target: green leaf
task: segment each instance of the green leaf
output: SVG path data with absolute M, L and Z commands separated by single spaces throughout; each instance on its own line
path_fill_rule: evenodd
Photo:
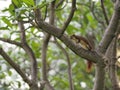
M 37 7 L 41 8 L 47 5 L 53 1 L 55 0 L 49 0 L 45 1 L 45 0 L 44 1 L 38 0 L 36 2 Z M 41 2 L 40 3 L 40 1 L 41 1 Z
M 10 4 L 9 7 L 9 11 L 14 17 L 15 13 L 15 9 L 13 4 Z
M 9 69 L 8 74 L 10 77 L 12 74 L 12 73 Z
M 21 86 L 21 82 L 17 81 L 19 89 Z
M 21 0 L 12 0 L 12 1 L 16 8 L 23 6 L 22 5 L 22 4 Z
M 32 0 L 22 0 L 25 4 L 29 6 L 29 5 L 32 6 L 30 5 L 34 6 L 34 1 Z
M 67 32 L 70 34 L 74 34 L 72 33 L 78 32 L 79 29 L 73 25 L 69 25 L 67 29 Z
M 10 27 L 12 28 L 12 24 L 11 23 L 6 17 L 2 17 L 2 21 Z
M 8 29 L 7 25 L 6 27 L 0 27 L 0 30 L 8 30 Z
M 7 76 L 3 73 L 0 74 L 0 79 L 5 78 Z

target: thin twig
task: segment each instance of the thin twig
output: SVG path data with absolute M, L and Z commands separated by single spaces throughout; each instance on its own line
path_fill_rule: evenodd
M 16 71 L 23 79 L 27 84 L 29 84 L 30 87 L 31 83 L 31 82 L 27 76 L 26 77 L 24 70 L 23 72 L 19 65 L 14 62 L 6 53 L 1 47 L 0 49 L 0 55 L 13 67 Z
M 70 90 L 74 90 L 74 87 L 72 77 L 72 70 L 69 56 L 66 50 L 60 45 L 56 39 L 57 38 L 53 38 L 55 39 L 55 42 L 60 49 L 62 50 L 66 57 L 68 65 L 68 72 L 69 80 L 69 84 Z
M 58 8 L 60 5 L 61 3 L 61 6 L 64 0 L 62 2 L 62 0 L 59 2 L 58 3 L 56 6 L 56 11 L 58 11 L 62 10 L 67 6 L 68 2 L 67 0 L 66 1 L 66 3 L 60 8 Z M 57 5 L 59 4 L 59 6 Z
M 58 0 L 60 1 L 56 4 L 56 8 L 57 8 L 61 5 L 63 4 L 64 0 Z
M 63 34 L 68 26 L 74 15 L 74 13 L 76 9 L 76 0 L 72 0 L 72 7 L 69 15 L 62 28 L 62 31 L 61 36 Z
M 1 41 L 11 44 L 21 47 L 22 47 L 22 44 L 19 42 L 17 42 L 13 40 L 2 38 L 0 38 L 0 42 Z
M 97 17 L 94 11 L 95 6 L 95 2 L 92 2 L 91 5 L 90 9 L 93 16 L 101 25 L 105 27 L 104 22 Z
M 107 26 L 109 23 L 109 22 L 106 12 L 104 5 L 104 0 L 101 0 L 101 6 L 104 16 Z
M 48 10 L 48 5 L 46 5 L 45 13 L 43 21 L 44 20 L 45 20 L 47 16 Z

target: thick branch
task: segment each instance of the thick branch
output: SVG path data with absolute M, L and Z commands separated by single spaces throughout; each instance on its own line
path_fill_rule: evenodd
M 116 32 L 119 21 L 120 17 L 120 8 L 119 4 L 120 6 L 120 1 L 118 0 L 117 0 L 115 6 L 115 10 L 111 19 L 110 23 L 105 31 L 104 35 L 99 45 L 99 51 L 103 54 L 106 52 L 107 48 L 109 45 L 111 41 L 115 35 L 115 31 Z
M 8 39 L 2 38 L 0 38 L 1 41 L 6 42 L 10 44 L 16 45 L 17 46 L 22 47 L 22 44 L 18 42 Z
M 62 36 L 61 35 L 62 30 L 61 29 L 47 23 L 43 21 L 37 21 L 38 27 L 42 29 L 44 31 L 54 36 L 58 37 Z
M 76 0 L 72 0 L 72 7 L 69 15 L 66 21 L 65 22 L 63 27 L 62 28 L 62 35 L 66 29 L 71 21 L 73 17 L 74 13 L 76 9 Z
M 25 74 L 26 73 L 22 71 L 19 65 L 14 62 L 6 53 L 1 47 L 0 50 L 0 55 L 13 67 L 23 79 L 28 85 L 29 83 L 29 87 L 31 85 L 31 81 L 29 79 Z
M 23 21 L 19 21 L 18 23 L 21 33 L 21 41 L 23 48 L 29 57 L 31 61 L 31 74 L 32 82 L 37 83 L 37 62 L 34 54 L 32 50 L 29 46 L 26 41 L 26 38 L 24 26 L 22 22 Z

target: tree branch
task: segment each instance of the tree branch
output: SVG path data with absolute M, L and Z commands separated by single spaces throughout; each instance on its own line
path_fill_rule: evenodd
M 109 68 L 108 66 L 109 72 L 109 74 L 111 81 L 113 89 L 114 90 L 120 90 L 120 88 L 118 84 L 119 82 L 118 81 L 116 69 L 117 69 L 115 64 L 116 64 L 117 59 L 116 58 L 116 44 L 117 36 L 114 38 L 113 39 L 106 53 L 108 58 L 108 64 Z
M 94 11 L 95 6 L 95 2 L 92 2 L 91 5 L 90 9 L 93 16 L 105 29 L 105 25 L 103 21 L 98 18 L 100 17 L 97 17 Z
M 45 38 L 43 39 L 42 52 L 42 75 L 43 81 L 47 82 L 45 84 L 45 88 L 48 90 L 54 90 L 54 89 L 50 83 L 47 76 L 47 65 L 46 67 L 47 63 L 47 59 L 46 61 L 47 53 L 47 49 L 48 45 L 51 35 L 47 33 L 46 35 L 45 33 Z M 55 1 L 53 1 L 52 3 L 51 1 L 50 8 L 50 13 L 49 24 L 54 25 L 54 22 L 55 18 L 54 20 L 55 16 Z
M 70 60 L 69 56 L 65 49 L 57 42 L 56 38 L 54 38 L 55 40 L 55 42 L 60 49 L 62 50 L 66 57 L 68 65 L 68 72 L 69 80 L 69 84 L 70 90 L 74 90 L 74 87 L 72 77 L 72 71 L 71 67 Z
M 9 39 L 1 38 L 0 39 L 1 41 L 6 42 L 10 44 L 16 45 L 17 46 L 22 47 L 22 44 L 19 42 L 14 41 Z
M 49 82 L 47 76 L 47 65 L 46 67 L 47 61 L 46 60 L 47 54 L 46 56 L 48 44 L 50 39 L 50 35 L 48 34 L 47 33 L 43 41 L 42 50 L 42 75 L 43 81 L 47 82 L 43 85 L 47 86 L 45 87 L 48 88 L 46 87 L 50 88 L 52 87 L 48 87 L 49 85 L 48 86 Z M 49 89 L 52 90 L 54 89 Z
M 6 53 L 1 47 L 0 49 L 0 54 L 11 66 L 12 67 L 16 70 L 16 71 L 23 79 L 29 86 L 31 86 L 31 82 L 27 76 L 26 77 L 25 72 L 22 71 L 19 65 L 14 62 Z
M 59 0 L 59 1 L 56 6 L 57 9 L 60 5 L 62 5 L 64 1 L 65 0 Z
M 101 0 L 101 5 L 104 16 L 105 20 L 107 25 L 109 25 L 109 22 L 106 12 L 104 5 L 104 0 Z
M 37 86 L 37 62 L 34 54 L 32 50 L 29 46 L 26 41 L 25 29 L 23 24 L 22 21 L 19 21 L 18 23 L 21 33 L 21 41 L 23 48 L 29 57 L 29 58 L 31 61 L 31 76 L 33 84 L 36 84 Z
M 68 26 L 74 15 L 74 13 L 76 9 L 76 0 L 72 0 L 72 7 L 69 15 L 67 19 L 63 25 L 62 30 L 62 35 Z

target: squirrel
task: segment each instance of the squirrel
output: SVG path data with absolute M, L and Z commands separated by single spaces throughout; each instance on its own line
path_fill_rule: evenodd
M 93 49 L 91 45 L 88 40 L 84 37 L 77 35 L 73 35 L 75 34 L 71 35 L 70 37 L 76 44 L 80 44 L 81 47 L 86 50 L 90 50 L 91 51 Z M 92 65 L 93 63 L 91 61 L 87 60 L 87 67 L 86 71 L 89 72 L 91 71 Z

